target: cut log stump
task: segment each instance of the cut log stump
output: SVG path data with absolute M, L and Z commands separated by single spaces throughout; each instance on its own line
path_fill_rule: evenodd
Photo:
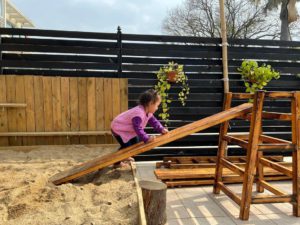
M 167 220 L 166 211 L 166 193 L 167 187 L 164 183 L 156 181 L 142 180 L 139 183 L 142 190 L 143 200 L 145 211 L 147 223 L 147 225 L 163 225 L 165 224 Z

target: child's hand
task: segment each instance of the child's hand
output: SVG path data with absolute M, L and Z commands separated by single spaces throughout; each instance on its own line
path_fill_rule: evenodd
M 168 133 L 169 132 L 167 128 L 164 128 L 161 133 L 164 134 Z
M 149 143 L 154 141 L 155 140 L 155 136 L 150 136 L 147 142 L 145 143 Z

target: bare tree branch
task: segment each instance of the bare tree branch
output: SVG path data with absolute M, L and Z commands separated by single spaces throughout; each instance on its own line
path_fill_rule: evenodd
M 181 6 L 170 11 L 163 22 L 162 29 L 164 33 L 176 35 L 211 37 L 220 37 L 221 30 L 220 32 L 219 4 L 219 0 L 185 0 Z M 227 34 L 228 38 L 252 38 L 256 39 L 263 38 L 276 39 L 280 33 L 280 20 L 270 13 L 270 16 L 265 13 L 266 5 L 254 5 L 252 0 L 227 0 L 225 3 L 226 16 Z

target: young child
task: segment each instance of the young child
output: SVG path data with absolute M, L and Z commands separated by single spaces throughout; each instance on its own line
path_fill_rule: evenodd
M 139 104 L 135 107 L 124 112 L 119 115 L 112 121 L 111 125 L 111 129 L 114 136 L 121 146 L 119 150 L 128 147 L 137 143 L 141 140 L 145 143 L 152 142 L 155 138 L 155 136 L 149 136 L 144 130 L 148 122 L 154 129 L 154 130 L 162 134 L 168 133 L 168 130 L 162 126 L 160 122 L 157 120 L 153 114 L 156 112 L 161 102 L 161 98 L 157 92 L 153 89 L 149 89 L 140 95 L 139 100 Z M 120 162 L 120 166 L 122 167 L 126 165 L 126 162 L 135 161 L 131 157 L 124 161 L 125 162 Z

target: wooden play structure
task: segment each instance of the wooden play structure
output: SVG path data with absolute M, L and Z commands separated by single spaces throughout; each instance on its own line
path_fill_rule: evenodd
M 171 156 L 173 157 L 164 157 L 163 162 L 156 162 L 156 169 L 153 171 L 157 178 L 163 182 L 169 187 L 173 188 L 174 187 L 197 186 L 204 185 L 213 185 L 215 177 L 215 172 L 217 157 L 211 156 L 181 156 L 177 157 Z M 290 180 L 291 178 L 271 168 L 264 167 L 264 179 L 268 181 Z M 224 168 L 223 173 L 223 182 L 232 184 L 237 183 L 243 183 L 243 178 L 227 168 Z M 245 168 L 246 162 L 246 156 L 230 156 L 225 158 L 235 165 Z M 281 165 L 291 168 L 293 163 L 289 162 L 284 162 L 282 155 L 266 156 L 267 159 L 273 161 L 277 162 Z
M 158 137 L 152 142 L 145 144 L 141 142 L 137 144 L 116 152 L 87 162 L 57 174 L 51 177 L 50 181 L 57 185 L 68 182 L 72 180 L 130 157 L 186 136 L 193 133 L 198 132 L 214 125 L 221 124 L 219 138 L 219 149 L 216 161 L 214 188 L 214 193 L 218 194 L 221 190 L 240 206 L 240 219 L 248 221 L 251 204 L 289 202 L 293 205 L 293 214 L 300 217 L 300 169 L 299 165 L 300 141 L 300 92 L 267 92 L 259 91 L 255 95 L 251 94 L 227 93 L 225 96 L 223 111 L 200 120 L 173 130 L 166 134 Z M 291 121 L 292 127 L 292 141 L 285 140 L 269 136 L 263 134 L 262 127 L 262 118 Z M 268 167 L 283 174 L 285 178 L 287 177 L 292 179 L 293 193 L 290 195 L 268 183 L 265 177 L 266 170 L 263 167 Z M 264 98 L 270 98 L 277 99 L 282 98 L 291 100 L 291 113 L 285 113 L 267 112 L 263 111 Z M 248 135 L 243 134 L 229 135 L 227 134 L 230 119 L 238 118 L 250 120 L 250 131 Z M 245 158 L 243 158 L 244 166 L 239 165 L 231 161 L 227 156 L 226 151 L 228 143 L 232 143 L 240 146 L 245 149 L 247 153 Z M 242 195 L 240 196 L 230 190 L 224 183 L 228 183 L 228 177 L 223 177 L 223 171 L 224 167 L 228 169 L 239 176 L 242 181 Z M 264 157 L 264 153 L 270 151 L 281 151 L 292 151 L 292 166 L 290 167 L 280 160 L 268 157 Z M 252 185 L 256 178 L 257 192 L 262 192 L 266 189 L 275 195 L 264 195 L 252 196 Z M 248 102 L 235 107 L 231 108 L 231 103 L 233 98 L 240 99 L 253 99 L 253 103 Z
M 213 192 L 217 194 L 222 191 L 240 206 L 240 219 L 245 220 L 249 220 L 250 204 L 288 202 L 293 205 L 293 216 L 300 216 L 300 169 L 299 165 L 300 141 L 300 92 L 266 92 L 260 91 L 255 94 L 252 112 L 242 116 L 241 118 L 250 119 L 250 132 L 246 135 L 227 135 L 229 122 L 228 120 L 221 125 L 219 137 L 219 147 L 216 166 L 216 173 Z M 292 129 L 292 141 L 288 141 L 270 136 L 264 135 L 262 129 L 262 118 L 291 121 Z M 264 167 L 269 167 L 291 178 L 292 182 L 293 191 L 291 195 L 288 194 L 267 182 L 264 176 Z M 285 113 L 263 112 L 263 104 L 265 98 L 280 99 L 291 99 L 291 113 Z M 246 167 L 242 168 L 226 159 L 226 148 L 228 143 L 232 143 L 240 146 L 245 149 L 247 153 L 246 158 Z M 242 195 L 239 196 L 228 188 L 224 183 L 223 176 L 223 168 L 227 168 L 240 176 L 243 180 L 242 191 Z M 292 151 L 292 168 L 288 168 L 281 164 L 264 157 L 264 153 L 270 151 Z M 233 98 L 242 99 L 246 99 L 253 98 L 253 95 L 247 94 L 237 94 L 229 93 L 225 95 L 224 110 L 231 108 L 231 102 Z M 256 176 L 256 182 L 257 192 L 263 192 L 265 188 L 275 195 L 264 195 L 260 194 L 255 196 L 252 195 L 252 185 Z
M 89 173 L 93 172 L 108 166 L 120 161 L 124 160 L 131 156 L 133 156 L 152 149 L 158 146 L 160 146 L 181 138 L 196 132 L 198 132 L 207 128 L 221 123 L 236 117 L 241 116 L 251 111 L 252 103 L 245 103 L 238 106 L 228 109 L 227 110 L 194 122 L 178 128 L 171 131 L 164 135 L 159 136 L 152 142 L 144 144 L 143 142 L 138 143 L 134 145 L 108 155 L 94 159 L 80 165 L 74 167 L 66 171 L 64 171 L 53 176 L 50 181 L 57 185 L 60 184 L 65 183 Z

